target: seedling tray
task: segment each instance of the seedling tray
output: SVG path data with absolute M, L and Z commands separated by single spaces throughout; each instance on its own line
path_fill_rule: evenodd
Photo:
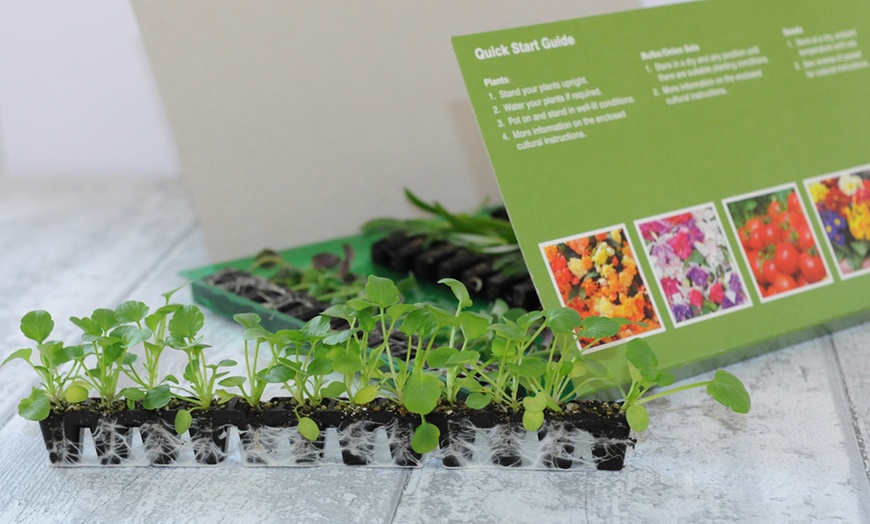
M 259 270 L 249 271 L 255 259 L 255 255 L 182 271 L 181 275 L 191 281 L 192 295 L 195 302 L 228 318 L 238 313 L 253 312 L 261 317 L 261 324 L 266 328 L 272 330 L 301 327 L 309 319 L 309 315 L 294 315 L 279 311 L 211 284 L 205 279 L 221 271 L 233 269 L 249 272 L 256 276 L 264 276 L 266 272 Z M 394 269 L 387 265 L 375 263 L 372 258 L 372 246 L 384 239 L 383 235 L 372 235 L 360 234 L 278 251 L 288 264 L 301 269 L 311 267 L 314 256 L 327 253 L 343 257 L 345 244 L 355 252 L 348 270 L 364 278 L 369 275 L 376 275 L 398 281 L 408 277 L 411 271 Z M 455 298 L 449 289 L 430 280 L 417 278 L 415 286 L 404 295 L 407 302 L 429 302 L 450 309 L 455 308 Z M 493 301 L 477 294 L 474 305 L 469 309 L 479 311 L 487 309 Z

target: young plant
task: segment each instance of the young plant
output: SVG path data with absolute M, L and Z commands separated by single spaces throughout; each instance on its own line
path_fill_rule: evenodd
M 260 409 L 263 392 L 269 384 L 282 384 L 290 393 L 296 404 L 294 410 L 298 420 L 298 430 L 304 438 L 313 441 L 319 437 L 321 431 L 314 420 L 299 413 L 300 408 L 307 405 L 314 406 L 321 403 L 327 375 L 333 372 L 332 362 L 326 357 L 329 347 L 322 342 L 332 343 L 345 335 L 330 335 L 328 319 L 318 315 L 299 330 L 281 330 L 273 334 L 261 326 L 259 316 L 252 313 L 235 314 L 234 319 L 245 327 L 245 364 L 247 377 L 229 377 L 222 380 L 220 386 L 237 387 L 245 400 L 253 409 Z M 261 368 L 258 363 L 261 345 L 269 349 L 269 363 Z M 247 392 L 243 384 L 247 381 L 251 386 Z
M 163 305 L 151 314 L 148 306 L 141 302 L 129 301 L 118 306 L 115 311 L 116 317 L 123 322 L 136 325 L 138 329 L 146 328 L 151 331 L 151 336 L 142 342 L 143 351 L 142 372 L 137 371 L 135 364 L 139 359 L 129 360 L 122 370 L 137 386 L 125 388 L 120 392 L 130 403 L 141 400 L 145 409 L 153 410 L 165 407 L 173 398 L 168 382 L 178 382 L 172 375 L 161 378 L 159 372 L 159 363 L 161 355 L 168 345 L 167 329 L 170 315 L 179 310 L 183 305 L 170 303 L 172 295 L 180 288 L 176 289 L 163 294 L 165 301 Z
M 37 310 L 26 313 L 20 323 L 20 330 L 25 337 L 36 343 L 35 348 L 25 348 L 19 349 L 7 357 L 0 366 L 1 367 L 14 360 L 23 360 L 34 370 L 41 380 L 41 387 L 34 387 L 29 396 L 21 400 L 18 406 L 19 415 L 28 420 L 39 421 L 46 419 L 53 409 L 58 410 L 62 409 L 69 403 L 79 403 L 87 399 L 88 393 L 87 384 L 83 385 L 77 375 L 81 368 L 79 360 L 84 353 L 83 346 L 66 346 L 63 342 L 48 340 L 54 328 L 54 322 L 49 313 L 42 310 Z M 35 349 L 39 358 L 36 364 L 30 361 Z M 71 361 L 72 365 L 65 372 L 60 368 Z
M 406 189 L 405 195 L 409 202 L 419 209 L 434 216 L 427 219 L 400 220 L 387 218 L 373 220 L 363 225 L 363 231 L 367 233 L 379 232 L 384 233 L 403 231 L 410 235 L 423 235 L 432 241 L 443 240 L 475 252 L 495 256 L 494 267 L 506 275 L 522 274 L 527 272 L 513 228 L 507 220 L 488 216 L 484 211 L 484 205 L 480 210 L 470 213 L 451 213 L 437 202 L 428 204 Z
M 269 270 L 269 280 L 290 290 L 304 293 L 322 303 L 337 303 L 345 301 L 350 298 L 362 296 L 363 290 L 363 282 L 358 276 L 350 272 L 350 267 L 354 254 L 353 250 L 348 244 L 343 244 L 344 258 L 332 253 L 324 253 L 313 256 L 311 268 L 301 269 L 293 266 L 278 253 L 270 249 L 265 249 L 258 254 L 250 268 L 252 272 L 260 269 Z
M 204 352 L 209 346 L 202 343 L 202 338 L 199 333 L 204 324 L 204 316 L 197 306 L 185 305 L 173 313 L 168 325 L 170 336 L 168 343 L 169 346 L 186 354 L 188 361 L 182 377 L 188 382 L 189 387 L 182 386 L 172 377 L 166 377 L 169 381 L 176 382 L 176 396 L 192 405 L 192 409 L 178 410 L 175 421 L 175 427 L 178 434 L 183 434 L 190 426 L 192 421 L 191 410 L 209 410 L 216 404 L 222 404 L 233 397 L 229 392 L 215 388 L 219 379 L 229 374 L 229 371 L 219 371 L 220 368 L 236 366 L 236 362 L 232 360 L 223 360 L 216 364 L 208 364 Z
M 630 427 L 637 432 L 645 431 L 649 425 L 649 414 L 644 404 L 656 399 L 693 388 L 704 387 L 708 395 L 735 412 L 744 414 L 749 412 L 751 405 L 750 397 L 743 384 L 736 376 L 722 369 L 715 372 L 713 379 L 689 384 L 649 394 L 654 386 L 664 387 L 672 385 L 674 381 L 673 376 L 658 369 L 659 364 L 656 356 L 644 339 L 633 339 L 627 346 L 626 355 L 632 380 L 629 390 L 623 393 L 625 400 L 622 407 Z
M 116 310 L 101 308 L 95 310 L 90 317 L 70 317 L 70 321 L 83 331 L 82 340 L 90 346 L 77 360 L 84 367 L 88 366 L 85 362 L 90 356 L 95 361 L 93 367 L 87 368 L 83 379 L 98 393 L 103 409 L 110 409 L 118 396 L 118 384 L 123 368 L 131 365 L 137 356 L 127 351 L 151 337 L 152 333 L 150 329 L 124 323 L 130 318 L 135 317 L 141 321 L 139 314 L 143 311 L 139 308 L 145 304 L 124 302 Z

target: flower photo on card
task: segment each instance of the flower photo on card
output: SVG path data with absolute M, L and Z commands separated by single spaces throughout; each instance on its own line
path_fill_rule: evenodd
M 610 228 L 542 243 L 539 246 L 548 267 L 552 282 L 558 293 L 562 305 L 576 310 L 583 318 L 595 316 L 627 320 L 615 337 L 606 338 L 594 345 L 597 349 L 639 335 L 647 335 L 663 330 L 661 320 L 649 293 L 647 283 L 638 264 L 624 224 Z
M 792 183 L 726 199 L 723 202 L 735 234 L 739 240 L 744 259 L 753 277 L 753 282 L 762 302 L 789 296 L 819 287 L 833 282 L 798 191 L 797 184 Z
M 846 278 L 870 272 L 870 165 L 814 178 L 805 181 L 806 188 L 811 197 L 816 214 L 822 225 L 827 243 L 836 261 L 837 269 L 841 277 Z
M 709 203 L 696 207 L 639 220 L 634 222 L 641 237 L 645 252 L 659 287 L 666 300 L 671 320 L 678 327 L 728 312 L 735 311 L 752 305 L 714 205 Z

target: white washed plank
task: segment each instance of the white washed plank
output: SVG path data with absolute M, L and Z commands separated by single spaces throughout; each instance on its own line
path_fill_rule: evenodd
M 398 508 L 397 522 L 449 522 L 453 521 L 498 522 L 725 522 L 860 521 L 867 515 L 868 497 L 863 471 L 856 467 L 853 430 L 839 409 L 841 399 L 829 338 L 822 338 L 729 367 L 744 380 L 753 395 L 753 408 L 749 417 L 735 416 L 697 391 L 650 404 L 653 420 L 651 429 L 640 437 L 635 451 L 629 451 L 626 467 L 622 472 L 507 472 L 423 470 L 414 471 Z
M 36 423 L 15 419 L 0 431 L 0 464 L 0 523 L 31 522 L 39 524 L 77 522 L 113 523 L 194 522 L 352 522 L 368 523 L 389 522 L 399 494 L 408 474 L 405 470 L 334 467 L 296 469 L 286 468 L 245 468 L 237 463 L 207 468 L 108 468 L 104 467 L 68 468 L 49 468 Z
M 870 322 L 848 329 L 834 333 L 833 337 L 839 364 L 842 371 L 845 384 L 846 396 L 846 408 L 851 421 L 854 427 L 864 469 L 870 479 Z

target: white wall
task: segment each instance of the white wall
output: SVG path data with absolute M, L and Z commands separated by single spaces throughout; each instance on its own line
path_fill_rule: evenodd
M 129 176 L 133 175 L 172 176 L 178 173 L 179 167 L 174 146 L 142 45 L 137 25 L 128 2 L 115 0 L 40 1 L 26 0 L 0 0 L 0 174 L 17 177 L 93 175 Z

